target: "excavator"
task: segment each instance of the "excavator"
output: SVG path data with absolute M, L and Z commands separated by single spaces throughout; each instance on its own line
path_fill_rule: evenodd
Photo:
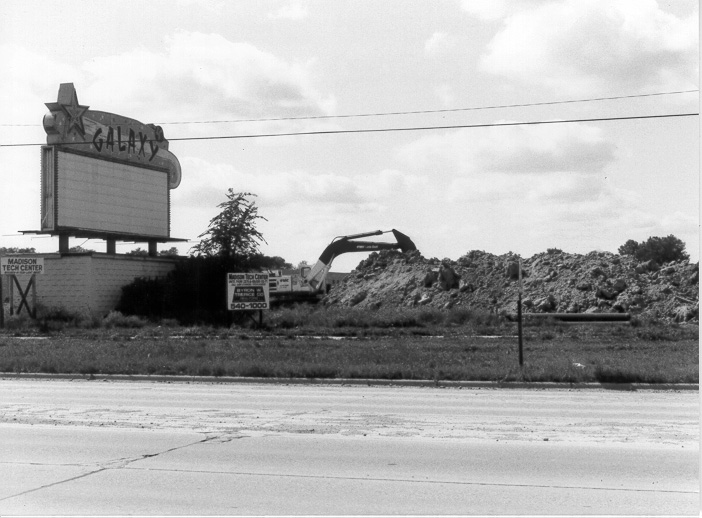
M 336 236 L 324 250 L 314 266 L 302 268 L 300 272 L 292 275 L 282 275 L 282 271 L 271 271 L 269 290 L 273 301 L 289 301 L 316 300 L 328 290 L 326 280 L 333 261 L 337 257 L 342 254 L 352 252 L 371 252 L 381 250 L 400 250 L 404 252 L 412 251 L 417 249 L 412 240 L 406 235 L 395 229 L 385 231 L 380 230 L 345 236 Z M 362 238 L 387 234 L 392 233 L 396 241 L 395 243 L 383 242 L 357 241 Z

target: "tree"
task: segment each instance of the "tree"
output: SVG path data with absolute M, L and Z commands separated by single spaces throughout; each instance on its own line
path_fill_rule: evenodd
M 198 236 L 201 240 L 199 244 L 191 248 L 199 255 L 246 259 L 258 253 L 259 242 L 267 242 L 256 228 L 256 222 L 260 219 L 267 220 L 258 214 L 258 210 L 254 201 L 250 201 L 246 198 L 257 195 L 249 193 L 236 193 L 230 188 L 227 193 L 227 200 L 217 206 L 223 210 L 210 221 L 208 230 Z
M 625 244 L 619 247 L 618 252 L 621 255 L 626 255 L 635 256 L 638 250 L 641 245 L 635 240 L 629 239 Z
M 127 252 L 124 254 L 128 256 L 145 257 L 149 257 L 149 251 L 141 248 L 142 247 L 137 247 L 137 248 Z M 178 248 L 174 247 L 169 248 L 171 249 L 159 251 L 158 254 L 159 257 L 175 257 L 179 256 Z
M 689 259 L 689 255 L 685 251 L 685 243 L 673 235 L 665 237 L 650 236 L 647 241 L 639 243 L 633 240 L 629 240 L 618 249 L 619 254 L 624 255 L 630 255 L 641 261 L 653 260 L 661 264 L 673 261 Z
M 6 247 L 0 247 L 0 256 L 12 254 L 32 254 L 36 253 L 35 248 L 28 248 Z
M 140 247 L 137 248 L 127 252 L 126 253 L 125 255 L 129 256 L 142 257 L 147 257 L 148 255 L 148 250 L 145 250 Z
M 178 247 L 171 247 L 170 249 L 166 250 L 161 250 L 158 254 L 159 256 L 164 257 L 177 257 L 179 256 L 179 252 L 177 248 Z
M 70 253 L 88 253 L 93 252 L 95 251 L 91 249 L 87 249 L 80 246 L 73 246 L 75 247 L 70 247 L 68 251 Z

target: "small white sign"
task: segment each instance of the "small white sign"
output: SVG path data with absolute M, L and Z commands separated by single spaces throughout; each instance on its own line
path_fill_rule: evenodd
M 269 309 L 269 273 L 228 273 L 227 288 L 227 304 L 229 310 L 256 310 Z
M 276 292 L 290 292 L 292 288 L 291 285 L 291 276 L 287 275 L 287 276 L 276 277 Z
M 21 275 L 44 274 L 44 257 L 22 256 L 4 256 L 0 258 L 0 275 Z

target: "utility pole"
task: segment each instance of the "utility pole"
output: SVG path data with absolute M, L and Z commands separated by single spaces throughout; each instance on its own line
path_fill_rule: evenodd
M 523 367 L 523 348 L 522 325 L 522 297 L 523 291 L 522 272 L 522 268 L 521 257 L 518 262 L 518 277 L 519 281 L 518 304 L 517 312 L 518 324 L 518 336 L 519 358 L 519 363 L 520 367 Z

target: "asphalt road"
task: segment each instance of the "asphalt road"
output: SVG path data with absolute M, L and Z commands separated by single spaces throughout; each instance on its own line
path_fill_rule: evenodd
M 0 379 L 0 514 L 138 515 L 443 514 L 463 515 L 510 514 L 699 515 L 699 397 L 697 392 L 633 392 L 546 390 L 477 390 L 395 387 L 211 384 Z

